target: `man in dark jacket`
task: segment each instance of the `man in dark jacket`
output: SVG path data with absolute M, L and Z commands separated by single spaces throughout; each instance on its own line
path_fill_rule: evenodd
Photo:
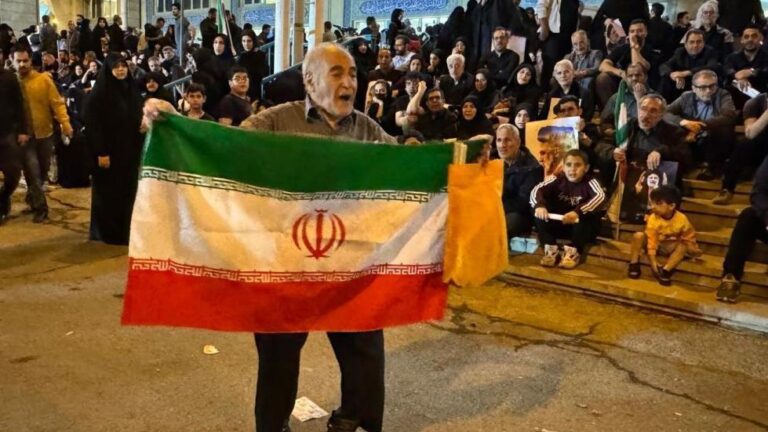
M 493 35 L 493 50 L 482 57 L 479 63 L 479 68 L 483 68 L 488 69 L 491 74 L 490 78 L 495 82 L 497 90 L 503 88 L 506 84 L 512 72 L 520 63 L 520 59 L 517 53 L 508 49 L 507 46 L 509 39 L 506 29 L 499 27 L 494 30 Z
M 449 74 L 441 76 L 438 84 L 444 95 L 446 102 L 450 105 L 460 105 L 465 97 L 472 91 L 474 82 L 473 77 L 465 71 L 465 58 L 460 54 L 451 54 L 446 61 L 449 70 Z
M 457 137 L 457 116 L 444 107 L 444 99 L 441 89 L 435 88 L 426 91 L 426 83 L 422 82 L 419 85 L 419 90 L 409 106 L 409 112 L 414 111 L 411 108 L 418 105 L 423 97 L 426 97 L 426 101 L 427 111 L 419 116 L 414 128 L 423 134 L 426 140 L 434 141 Z
M 698 176 L 698 180 L 712 180 L 720 175 L 723 163 L 730 154 L 735 137 L 734 128 L 737 118 L 737 113 L 730 92 L 718 88 L 718 79 L 717 74 L 710 70 L 703 70 L 696 73 L 693 78 L 693 91 L 687 91 L 667 107 L 666 120 L 673 124 L 677 124 L 688 131 L 687 142 L 692 143 L 693 152 L 696 159 L 705 162 L 705 168 Z
M 211 50 L 213 49 L 213 41 L 215 37 L 219 32 L 217 25 L 217 13 L 216 8 L 209 8 L 207 17 L 201 21 L 199 26 L 202 39 L 202 47 L 207 48 Z
M 630 119 L 628 123 L 628 135 L 626 148 L 617 147 L 613 142 L 604 140 L 596 147 L 595 151 L 599 158 L 607 159 L 612 156 L 615 161 L 633 163 L 645 166 L 652 170 L 657 168 L 662 161 L 671 161 L 678 162 L 678 179 L 682 180 L 682 174 L 690 164 L 691 158 L 689 146 L 684 142 L 684 133 L 682 129 L 663 120 L 663 115 L 666 110 L 666 102 L 662 96 L 651 92 L 642 97 L 638 103 L 638 119 Z M 606 164 L 605 168 L 610 170 L 610 166 Z M 605 173 L 612 177 L 614 173 Z
M 11 203 L 10 198 L 18 185 L 22 169 L 22 153 L 21 146 L 25 145 L 30 139 L 30 126 L 24 103 L 21 85 L 13 72 L 2 69 L 4 62 L 3 54 L 0 50 L 0 98 L 3 102 L 0 106 L 0 170 L 3 174 L 4 179 L 0 194 L 0 226 L 4 223 L 10 213 Z
M 763 92 L 768 91 L 768 52 L 762 49 L 763 35 L 760 29 L 754 26 L 750 26 L 743 30 L 741 38 L 742 49 L 727 56 L 724 65 L 725 82 L 729 84 L 734 83 L 734 85 L 729 87 L 734 97 L 734 101 L 737 108 L 741 109 L 749 98 L 741 93 L 750 88 Z
M 711 70 L 718 75 L 722 73 L 717 52 L 712 48 L 705 45 L 703 30 L 693 29 L 685 33 L 684 46 L 677 49 L 672 57 L 658 68 L 661 79 L 661 85 L 660 90 L 667 100 L 674 100 L 684 91 L 691 89 L 692 76 L 702 70 Z
M 56 31 L 50 23 L 50 17 L 47 15 L 42 15 L 42 24 L 39 31 L 40 36 L 41 50 L 48 53 L 55 55 L 58 51 L 57 46 L 57 35 Z
M 502 197 L 502 201 L 506 217 L 507 239 L 530 233 L 533 223 L 533 216 L 529 202 L 531 191 L 537 184 L 543 180 L 543 168 L 527 149 L 521 147 L 521 141 L 518 129 L 512 124 L 502 124 L 496 131 L 496 149 L 500 159 L 504 160 L 504 179 Z
M 716 294 L 716 298 L 721 301 L 735 303 L 740 293 L 740 281 L 743 275 L 745 264 L 752 251 L 757 239 L 768 244 L 768 158 L 762 162 L 756 173 L 750 199 L 751 206 L 743 210 L 740 214 L 732 233 L 723 266 L 723 278 Z

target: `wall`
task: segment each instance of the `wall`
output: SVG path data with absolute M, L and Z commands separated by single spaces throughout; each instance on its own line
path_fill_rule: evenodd
M 30 26 L 38 22 L 38 5 L 36 0 L 2 0 L 0 3 L 0 22 L 8 23 L 14 30 L 18 38 L 22 35 L 21 30 Z

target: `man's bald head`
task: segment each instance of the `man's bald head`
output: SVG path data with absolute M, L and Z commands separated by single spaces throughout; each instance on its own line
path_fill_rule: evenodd
M 354 60 L 351 55 L 345 48 L 338 44 L 329 42 L 321 44 L 314 48 L 310 49 L 305 57 L 302 67 L 303 79 L 305 89 L 312 103 L 331 119 L 336 121 L 351 114 L 354 109 L 353 105 L 357 86 L 357 72 Z
M 347 57 L 349 61 L 354 64 L 354 60 L 350 53 L 342 46 L 336 43 L 330 42 L 324 42 L 313 48 L 308 51 L 304 58 L 302 66 L 302 75 L 306 78 L 307 74 L 311 72 L 315 75 L 319 72 L 318 67 L 327 66 L 329 61 L 336 58 L 340 55 Z

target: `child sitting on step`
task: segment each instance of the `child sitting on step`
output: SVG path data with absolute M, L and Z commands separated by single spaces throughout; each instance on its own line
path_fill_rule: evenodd
M 599 233 L 601 218 L 598 214 L 605 199 L 605 194 L 598 180 L 589 174 L 589 160 L 586 153 L 578 149 L 567 151 L 564 159 L 563 170 L 560 174 L 546 178 L 531 191 L 531 205 L 535 210 L 535 220 L 540 244 L 544 245 L 544 256 L 541 261 L 541 265 L 548 267 L 558 266 L 565 269 L 575 268 L 580 263 L 580 255 L 588 243 L 593 242 Z M 564 246 L 562 255 L 557 244 L 557 238 L 570 240 L 570 245 Z
M 645 232 L 635 232 L 631 245 L 630 260 L 628 268 L 628 277 L 632 279 L 638 279 L 642 273 L 639 261 L 642 248 L 646 249 L 652 270 L 661 285 L 667 286 L 671 285 L 671 276 L 672 272 L 686 256 L 695 257 L 701 255 L 701 251 L 696 241 L 695 229 L 684 214 L 678 210 L 681 200 L 680 192 L 673 186 L 666 185 L 651 191 L 649 205 L 651 214 L 647 217 Z M 657 261 L 657 255 L 665 255 L 669 257 L 663 266 Z

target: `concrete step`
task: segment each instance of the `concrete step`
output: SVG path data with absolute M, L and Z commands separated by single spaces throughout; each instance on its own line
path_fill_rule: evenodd
M 673 280 L 714 290 L 720 284 L 723 258 L 716 256 L 705 254 L 695 259 L 685 259 L 673 274 Z M 626 273 L 627 265 L 629 258 L 630 247 L 628 243 L 607 239 L 599 239 L 598 243 L 589 248 L 586 259 L 589 263 L 608 267 Z M 752 295 L 768 299 L 768 265 L 759 263 L 748 262 L 745 268 L 745 273 L 742 279 L 742 291 Z M 643 276 L 649 280 L 654 280 L 647 257 L 642 255 L 641 260 L 643 267 Z M 663 256 L 660 260 L 666 260 Z
M 720 229 L 724 227 L 732 229 L 739 214 L 749 204 L 734 204 L 719 206 L 712 204 L 710 200 L 699 198 L 684 197 L 681 206 L 681 211 L 683 211 L 697 230 L 698 231 L 712 231 Z
M 701 248 L 706 254 L 721 257 L 725 257 L 733 228 L 724 228 L 716 230 L 708 231 L 697 231 L 697 240 Z M 750 256 L 749 261 L 759 263 L 768 264 L 768 245 L 761 242 L 756 242 L 754 250 Z M 627 243 L 631 242 L 632 235 L 636 232 L 644 230 L 644 225 L 621 225 L 618 240 Z M 607 238 L 612 238 L 614 234 L 607 229 L 603 229 L 603 236 Z
M 768 299 L 744 293 L 736 304 L 727 304 L 716 301 L 713 290 L 676 281 L 669 287 L 664 287 L 655 282 L 647 279 L 633 280 L 626 278 L 626 269 L 619 271 L 588 261 L 573 270 L 565 270 L 540 267 L 539 262 L 540 256 L 524 254 L 510 257 L 510 266 L 499 278 L 504 281 L 538 286 L 545 289 L 560 289 L 582 293 L 655 310 L 735 327 L 755 330 L 768 333 Z
M 706 200 L 711 200 L 720 192 L 720 182 L 708 182 L 690 179 L 684 179 L 683 181 L 686 187 L 686 192 L 688 197 Z M 748 205 L 751 188 L 751 184 L 744 184 L 744 183 L 737 186 L 732 203 L 735 204 Z

